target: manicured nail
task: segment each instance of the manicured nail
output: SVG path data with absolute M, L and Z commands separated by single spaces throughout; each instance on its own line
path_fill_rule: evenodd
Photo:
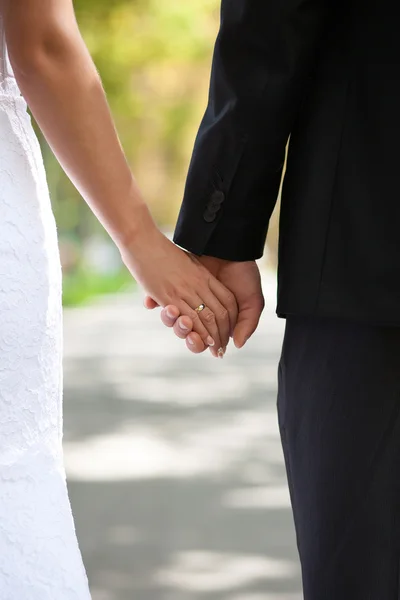
M 187 331 L 189 330 L 189 327 L 188 327 L 182 323 L 179 323 L 179 326 L 182 330 Z
M 188 337 L 187 340 L 190 345 L 194 345 L 195 342 L 194 342 L 192 338 Z
M 220 347 L 218 350 L 218 357 L 223 358 L 224 356 L 224 348 Z
M 173 318 L 175 318 L 175 316 L 173 312 L 171 312 L 171 309 L 166 309 L 166 313 L 168 317 L 172 319 Z
M 207 341 L 206 339 L 208 346 L 214 346 L 215 344 L 215 342 L 211 336 L 208 336 Z

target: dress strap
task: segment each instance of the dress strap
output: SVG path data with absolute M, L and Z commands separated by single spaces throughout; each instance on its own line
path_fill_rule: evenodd
M 19 96 L 20 92 L 17 84 L 14 75 L 8 54 L 4 29 L 2 16 L 0 14 L 0 93 L 3 94 L 15 96 L 15 95 Z

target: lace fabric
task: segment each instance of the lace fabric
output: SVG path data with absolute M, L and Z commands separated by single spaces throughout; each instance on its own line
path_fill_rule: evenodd
M 26 103 L 18 88 L 8 58 L 1 18 L 0 19 L 0 419 L 0 600 L 90 600 L 87 578 L 78 545 L 68 496 L 62 451 L 62 276 L 56 225 L 51 205 L 40 147 L 32 126 Z

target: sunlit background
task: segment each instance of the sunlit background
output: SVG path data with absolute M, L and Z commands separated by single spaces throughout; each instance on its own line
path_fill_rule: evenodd
M 259 261 L 267 305 L 257 332 L 241 352 L 230 346 L 224 360 L 190 354 L 185 345 L 161 324 L 158 311 L 148 312 L 142 306 L 143 294 L 119 260 L 119 253 L 64 174 L 37 130 L 41 141 L 57 223 L 64 275 L 64 448 L 71 500 L 81 547 L 94 600 L 300 600 L 300 576 L 276 413 L 276 374 L 284 323 L 274 316 L 275 298 L 276 214 L 272 221 L 265 256 Z M 168 236 L 172 233 L 179 209 L 194 138 L 206 104 L 212 51 L 219 24 L 219 0 L 74 0 L 78 21 L 103 81 L 124 149 L 158 224 Z

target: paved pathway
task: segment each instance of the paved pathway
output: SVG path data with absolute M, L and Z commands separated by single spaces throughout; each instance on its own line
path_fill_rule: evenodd
M 64 439 L 70 494 L 80 543 L 92 588 L 93 600 L 300 600 L 300 577 L 276 415 L 276 373 L 284 322 L 274 316 L 275 293 L 274 278 L 267 274 L 263 277 L 267 306 L 259 330 L 243 350 L 229 347 L 224 360 L 213 359 L 209 354 L 195 356 L 160 322 L 158 311 L 150 312 L 142 308 L 142 294 L 130 293 L 102 300 L 89 307 L 66 310 L 64 314 L 65 342 L 64 375 L 65 430 Z

